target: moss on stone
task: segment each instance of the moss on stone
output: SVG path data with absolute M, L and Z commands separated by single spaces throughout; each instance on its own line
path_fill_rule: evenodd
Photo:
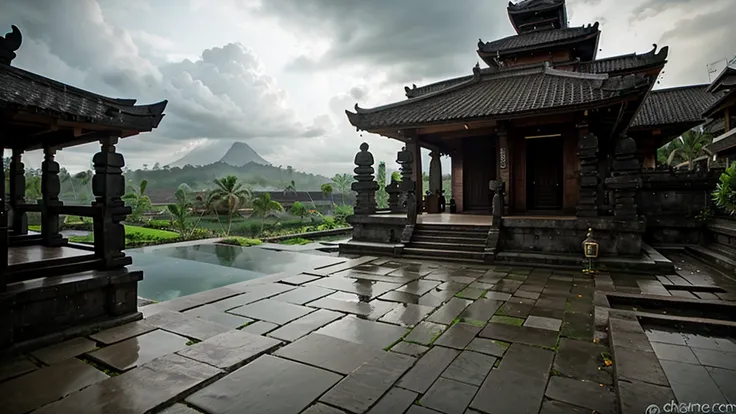
M 496 315 L 491 318 L 490 322 L 499 323 L 518 326 L 522 326 L 525 320 L 526 319 L 519 318 L 500 315 Z

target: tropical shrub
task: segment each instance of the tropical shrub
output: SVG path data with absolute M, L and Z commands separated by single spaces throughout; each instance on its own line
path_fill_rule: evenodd
M 280 242 L 280 244 L 289 245 L 303 245 L 311 243 L 313 243 L 313 241 L 308 239 L 302 238 L 294 238 L 286 240 Z
M 290 212 L 292 215 L 300 217 L 300 221 L 303 221 L 304 217 L 310 213 L 304 204 L 298 201 L 295 201 L 292 206 L 290 210 Z
M 722 173 L 722 174 L 715 190 L 712 195 L 713 199 L 717 206 L 721 208 L 731 215 L 736 215 L 736 161 Z
M 220 240 L 220 243 L 225 244 L 235 245 L 239 246 L 246 247 L 256 246 L 262 244 L 262 241 L 258 239 L 247 238 L 243 237 L 229 237 L 224 239 Z
M 157 229 L 164 230 L 168 230 L 171 226 L 171 222 L 168 220 L 157 219 L 153 219 L 144 224 L 144 227 Z

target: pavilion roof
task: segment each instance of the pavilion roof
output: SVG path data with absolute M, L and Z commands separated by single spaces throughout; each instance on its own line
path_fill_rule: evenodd
M 700 112 L 704 118 L 710 118 L 719 117 L 718 113 L 726 108 L 736 104 L 736 88 L 731 90 L 720 90 L 711 94 L 716 98 L 706 107 Z M 708 90 L 712 90 L 709 86 Z
M 507 9 L 509 13 L 521 13 L 536 12 L 556 8 L 565 4 L 565 0 L 524 0 L 517 3 L 509 2 Z
M 535 31 L 519 34 L 488 42 L 479 41 L 478 46 L 478 52 L 486 54 L 508 54 L 520 51 L 576 42 L 590 37 L 600 35 L 597 22 L 593 25 L 549 30 Z
M 674 88 L 655 90 L 651 92 L 642 105 L 630 127 L 635 128 L 645 128 L 660 127 L 668 125 L 681 124 L 687 129 L 697 126 L 705 121 L 702 115 L 704 110 L 717 100 L 716 96 L 707 92 L 708 84 L 701 84 Z
M 476 65 L 473 77 L 446 88 L 411 99 L 371 109 L 356 108 L 356 113 L 346 111 L 350 122 L 359 129 L 375 130 L 413 127 L 423 125 L 476 120 L 508 119 L 544 113 L 600 106 L 608 101 L 634 93 L 642 94 L 649 90 L 652 79 L 642 75 L 634 75 L 611 77 L 607 75 L 587 74 L 552 69 L 547 65 L 539 65 L 535 67 L 490 73 L 485 73 Z

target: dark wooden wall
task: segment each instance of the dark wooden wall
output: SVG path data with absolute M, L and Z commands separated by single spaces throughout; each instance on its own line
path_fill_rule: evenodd
M 452 180 L 452 198 L 454 198 L 456 202 L 457 212 L 463 212 L 463 175 L 464 171 L 463 164 L 463 156 L 462 151 L 456 151 L 451 158 Z
M 497 173 L 496 168 L 497 150 L 496 146 L 497 138 L 494 136 L 483 136 L 479 137 L 466 138 L 463 142 L 463 166 L 464 170 L 463 191 L 463 208 L 466 212 L 470 210 L 488 212 L 490 211 L 490 200 L 489 181 L 496 178 Z
M 572 130 L 564 134 L 563 147 L 563 175 L 564 179 L 563 186 L 563 209 L 566 214 L 576 214 L 576 208 L 579 203 L 580 163 L 578 156 L 578 135 L 576 131 Z

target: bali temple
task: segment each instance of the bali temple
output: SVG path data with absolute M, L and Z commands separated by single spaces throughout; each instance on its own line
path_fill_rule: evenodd
M 1 193 L 4 207 L 0 212 L 0 350 L 18 351 L 60 341 L 99 329 L 143 318 L 137 307 L 137 284 L 144 277 L 141 270 L 127 270 L 132 259 L 124 253 L 125 234 L 122 222 L 131 211 L 121 200 L 125 190 L 125 181 L 122 172 L 125 157 L 116 150 L 118 140 L 155 129 L 162 120 L 167 101 L 146 105 L 136 105 L 136 100 L 110 98 L 77 88 L 13 66 L 12 62 L 22 42 L 21 31 L 13 25 L 11 32 L 0 38 L 0 148 L 11 152 L 10 163 L 2 166 Z M 63 148 L 99 142 L 99 150 L 92 159 L 94 171 L 91 188 L 96 199 L 89 205 L 65 205 L 60 199 L 60 166 L 55 157 Z M 67 215 L 93 218 L 94 225 L 94 247 L 70 243 L 60 232 L 60 220 Z M 41 182 L 41 200 L 25 199 L 25 177 L 24 152 L 42 149 Z M 29 214 L 41 215 L 41 232 L 28 231 Z
M 656 266 L 660 258 L 643 240 L 647 227 L 647 201 L 639 194 L 652 183 L 645 175 L 655 167 L 657 148 L 703 122 L 703 111 L 717 100 L 706 84 L 653 90 L 667 61 L 668 47 L 655 47 L 648 52 L 598 58 L 601 31 L 598 23 L 575 27 L 568 25 L 566 0 L 527 0 L 508 4 L 507 13 L 516 34 L 502 39 L 478 42 L 477 52 L 480 62 L 466 75 L 423 86 L 405 87 L 406 100 L 378 107 L 346 111 L 350 123 L 358 129 L 401 141 L 405 146 L 398 159 L 412 174 L 386 191 L 404 189 L 399 199 L 416 198 L 415 207 L 396 202 L 390 212 L 356 210 L 353 241 L 343 246 L 343 252 L 373 252 L 412 256 L 433 256 L 487 261 L 517 261 L 540 260 L 555 263 L 574 263 L 581 255 L 581 244 L 591 229 L 600 246 L 600 255 L 620 263 L 636 259 Z M 451 158 L 452 214 L 430 215 L 438 211 L 436 200 L 442 194 L 439 159 L 444 154 Z M 429 195 L 422 187 L 420 149 L 431 150 Z M 371 188 L 356 168 L 358 198 Z

